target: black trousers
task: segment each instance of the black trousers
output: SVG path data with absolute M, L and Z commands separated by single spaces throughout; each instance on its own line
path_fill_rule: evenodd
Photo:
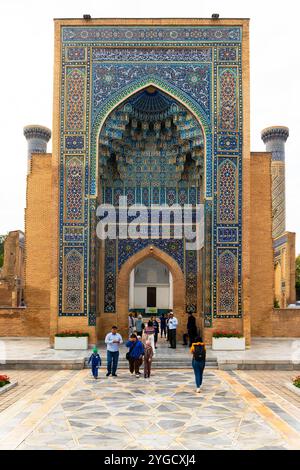
M 193 329 L 192 330 L 188 330 L 189 344 L 190 348 L 195 339 L 197 335 L 197 330 Z
M 183 334 L 183 343 L 184 345 L 188 345 L 188 337 L 189 337 L 187 333 Z
M 169 337 L 170 345 L 172 348 L 176 348 L 176 329 L 169 329 Z
M 138 358 L 134 359 L 135 358 L 130 358 L 129 361 L 129 369 L 131 373 L 135 372 L 135 374 L 139 374 L 140 373 L 139 369 L 143 362 L 143 360 L 142 358 Z

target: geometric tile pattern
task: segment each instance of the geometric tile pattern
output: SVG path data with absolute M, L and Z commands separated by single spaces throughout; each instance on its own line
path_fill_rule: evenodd
M 67 70 L 67 78 L 66 83 L 67 95 L 66 118 L 66 129 L 71 130 L 79 130 L 83 129 L 84 125 L 84 121 L 85 103 L 84 99 L 85 85 L 85 67 L 69 67 Z
M 218 218 L 220 223 L 227 224 L 236 223 L 236 197 L 237 187 L 236 189 L 237 182 L 236 167 L 235 163 L 231 162 L 231 161 L 227 159 L 219 165 L 218 175 L 219 187 L 219 211 Z
M 65 270 L 64 283 L 65 281 L 64 290 L 64 311 L 66 311 L 73 314 L 82 312 L 82 289 L 83 275 L 82 268 L 83 264 L 82 255 L 82 249 L 80 248 L 78 249 L 69 247 L 65 249 L 65 264 L 64 268 Z
M 102 368 L 99 380 L 95 381 L 89 371 L 52 371 L 46 380 L 45 372 L 41 382 L 35 381 L 35 389 L 31 386 L 30 393 L 21 396 L 26 408 L 20 410 L 18 399 L 0 414 L 1 433 L 0 449 L 53 450 L 97 449 L 108 450 L 190 450 L 210 450 L 299 449 L 299 409 L 280 394 L 283 387 L 276 389 L 276 376 L 272 376 L 267 388 L 262 379 L 253 372 L 229 374 L 217 371 L 205 371 L 201 395 L 196 394 L 192 370 L 168 371 L 154 371 L 149 380 L 131 378 L 128 371 L 119 371 L 119 378 L 105 378 Z M 13 371 L 20 383 L 25 373 L 32 376 L 38 372 L 29 371 L 21 373 Z
M 182 41 L 189 43 L 208 43 L 213 42 L 217 43 L 228 42 L 240 42 L 242 38 L 242 31 L 240 27 L 228 26 L 223 26 L 183 27 L 175 26 L 156 27 L 158 26 L 150 27 L 144 26 L 140 27 L 120 26 L 116 28 L 102 26 L 94 27 L 62 27 L 62 41 L 70 44 L 80 42 L 84 43 L 95 42 L 108 44 L 108 42 L 115 43 L 122 42 L 123 44 L 129 42 L 139 41 L 152 44 Z
M 218 277 L 219 281 L 218 286 L 218 311 L 222 314 L 228 315 L 229 314 L 236 314 L 237 308 L 236 299 L 237 297 L 236 286 L 234 281 L 236 276 L 236 257 L 234 251 L 230 251 L 227 249 L 219 250 L 218 263 Z

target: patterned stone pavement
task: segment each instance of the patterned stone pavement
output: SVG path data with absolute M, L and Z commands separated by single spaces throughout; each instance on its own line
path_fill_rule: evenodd
M 206 372 L 201 395 L 196 394 L 192 370 L 156 370 L 150 380 L 132 378 L 127 371 L 120 371 L 118 378 L 106 378 L 102 369 L 99 380 L 95 381 L 88 370 L 75 371 L 65 370 L 61 371 L 9 371 L 10 378 L 19 380 L 19 386 L 0 397 L 0 449 L 172 449 L 176 450 L 195 449 L 300 449 L 300 398 L 282 385 L 296 375 L 290 372 L 264 371 L 224 371 L 214 370 Z

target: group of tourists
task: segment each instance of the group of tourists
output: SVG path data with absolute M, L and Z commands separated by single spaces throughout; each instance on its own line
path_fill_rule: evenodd
M 128 349 L 126 356 L 129 364 L 129 369 L 132 375 L 135 373 L 136 377 L 140 378 L 140 367 L 144 361 L 144 378 L 150 378 L 151 370 L 151 364 L 154 352 L 150 339 L 146 339 L 145 342 L 141 341 L 141 337 L 134 333 L 131 333 L 129 339 L 125 344 Z M 122 336 L 116 331 L 118 330 L 117 326 L 113 326 L 111 332 L 106 335 L 105 340 L 107 351 L 107 370 L 106 377 L 112 376 L 117 378 L 117 372 L 120 350 L 119 352 L 120 346 L 123 342 Z M 96 380 L 98 377 L 98 370 L 102 362 L 98 349 L 95 347 L 92 354 L 89 359 L 88 364 L 91 364 L 92 374 Z
M 131 374 L 139 378 L 141 374 L 140 368 L 144 363 L 144 378 L 150 378 L 152 361 L 157 347 L 158 336 L 160 331 L 162 337 L 170 342 L 170 348 L 176 348 L 176 333 L 178 321 L 172 312 L 165 314 L 160 317 L 160 322 L 153 316 L 145 325 L 142 315 L 135 316 L 130 312 L 128 318 L 129 339 L 124 343 L 128 349 L 126 356 Z M 203 372 L 205 367 L 206 351 L 205 345 L 201 337 L 197 335 L 197 330 L 195 317 L 190 313 L 187 325 L 187 333 L 183 336 L 184 344 L 189 340 L 190 351 L 192 355 L 192 366 L 195 374 L 196 390 L 199 394 L 202 382 Z M 117 378 L 117 372 L 120 350 L 120 346 L 123 342 L 122 336 L 118 332 L 117 326 L 113 326 L 110 333 L 106 335 L 105 340 L 107 351 L 107 370 L 106 377 L 112 376 Z M 97 348 L 94 348 L 88 362 L 91 365 L 92 373 L 96 380 L 98 377 L 98 370 L 101 365 L 101 358 Z
M 159 333 L 160 333 L 161 338 L 165 338 L 170 344 L 170 348 L 176 349 L 176 333 L 178 324 L 178 320 L 174 315 L 172 311 L 168 313 L 163 313 L 158 320 L 156 316 L 152 316 L 147 323 L 144 323 L 143 318 L 141 314 L 134 314 L 130 311 L 128 318 L 128 327 L 129 335 L 135 333 L 138 337 L 143 338 L 145 337 L 150 340 L 155 354 L 155 349 L 157 349 L 157 345 Z

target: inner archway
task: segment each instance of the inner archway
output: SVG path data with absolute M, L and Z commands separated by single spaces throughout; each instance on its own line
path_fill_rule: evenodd
M 129 292 L 129 310 L 135 313 L 140 313 L 146 316 L 146 315 L 155 314 L 159 316 L 164 313 L 166 313 L 173 308 L 173 280 L 172 275 L 168 268 L 162 263 L 156 259 L 152 258 L 147 258 L 134 268 L 130 273 Z
M 130 291 L 130 275 L 133 270 L 147 259 L 155 260 L 164 265 L 171 274 L 172 278 L 173 296 L 173 311 L 179 322 L 178 332 L 182 335 L 186 328 L 185 299 L 185 281 L 183 273 L 180 267 L 174 259 L 170 256 L 156 247 L 150 244 L 150 245 L 129 258 L 124 264 L 118 273 L 117 282 L 117 305 L 116 309 L 117 317 L 116 319 L 121 332 L 126 336 L 128 329 L 129 295 Z

